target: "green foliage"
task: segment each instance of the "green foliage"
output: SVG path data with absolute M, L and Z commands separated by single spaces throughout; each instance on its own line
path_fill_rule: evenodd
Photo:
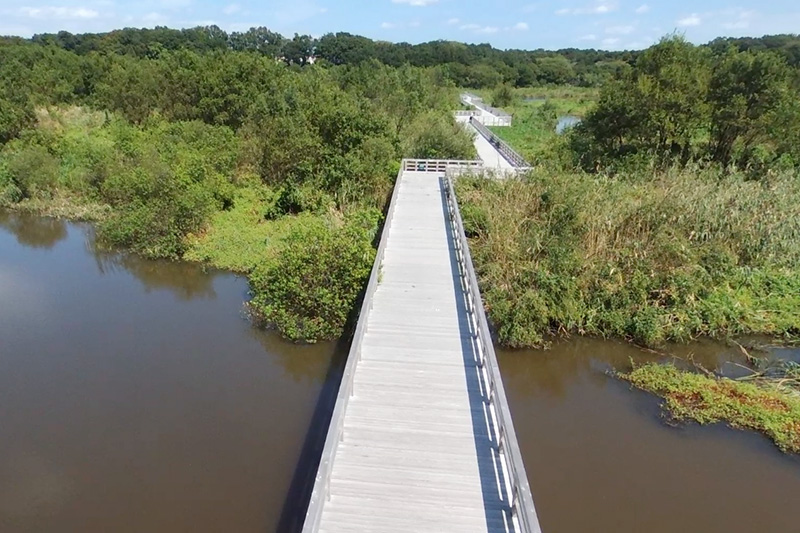
M 532 164 L 541 165 L 568 165 L 572 158 L 565 146 L 565 138 L 555 132 L 559 117 L 568 116 L 584 117 L 597 102 L 597 91 L 593 89 L 573 87 L 549 87 L 534 89 L 517 89 L 513 91 L 512 104 L 503 108 L 513 116 L 512 126 L 489 127 L 491 130 L 512 146 Z
M 512 104 L 514 97 L 514 95 L 512 87 L 506 84 L 504 84 L 497 87 L 492 94 L 492 106 L 500 108 L 508 106 Z
M 676 420 L 694 420 L 702 424 L 725 422 L 734 428 L 751 429 L 765 433 L 785 452 L 800 453 L 800 399 L 794 394 L 769 386 L 763 386 L 722 378 L 718 378 L 680 370 L 672 365 L 651 364 L 641 366 L 626 374 L 619 375 L 636 387 L 660 396 L 665 399 L 665 407 Z
M 404 156 L 410 158 L 453 159 L 467 160 L 475 158 L 475 151 L 471 136 L 466 129 L 453 122 L 452 118 L 442 116 L 438 114 L 428 113 L 419 117 L 414 123 L 409 126 L 409 131 L 403 149 Z
M 554 172 L 542 167 L 524 181 L 489 182 L 461 178 L 457 187 L 487 308 L 503 344 L 516 347 L 542 345 L 547 335 L 565 331 L 628 338 L 650 346 L 669 341 L 685 341 L 701 335 L 721 336 L 749 334 L 796 335 L 800 330 L 800 247 L 795 237 L 800 229 L 800 181 L 791 173 L 772 178 L 766 183 L 749 181 L 745 173 L 721 177 L 715 172 L 672 171 L 645 178 L 637 176 L 614 180 L 600 176 Z
M 636 168 L 649 161 L 663 167 L 695 161 L 711 161 L 725 167 L 733 163 L 740 168 L 750 168 L 752 175 L 762 176 L 781 159 L 783 166 L 797 165 L 796 150 L 784 139 L 797 139 L 800 134 L 800 110 L 792 83 L 796 76 L 780 56 L 767 52 L 741 52 L 731 48 L 714 58 L 710 48 L 693 46 L 681 37 L 672 36 L 643 52 L 632 69 L 621 71 L 603 87 L 598 105 L 572 135 L 572 150 L 578 163 L 586 170 Z
M 735 147 L 746 164 L 756 146 L 769 141 L 773 125 L 779 121 L 779 115 L 787 113 L 783 104 L 796 99 L 796 94 L 790 88 L 792 73 L 780 56 L 767 53 L 742 53 L 730 48 L 719 60 L 713 71 L 708 94 L 711 109 L 711 152 L 713 159 L 726 166 L 732 162 Z M 793 118 L 800 118 L 796 113 Z
M 293 229 L 284 239 L 281 247 L 275 257 L 257 266 L 251 277 L 253 296 L 251 307 L 256 315 L 266 323 L 275 326 L 285 335 L 293 340 L 310 342 L 337 338 L 342 335 L 348 315 L 354 307 L 357 296 L 364 286 L 371 270 L 375 254 L 372 244 L 381 215 L 376 209 L 352 213 L 342 227 L 337 227 L 322 219 L 313 219 Z

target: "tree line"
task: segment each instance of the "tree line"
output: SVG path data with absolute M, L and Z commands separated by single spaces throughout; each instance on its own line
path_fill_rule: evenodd
M 571 136 L 571 151 L 586 170 L 633 168 L 655 164 L 662 167 L 695 163 L 747 169 L 757 177 L 773 170 L 800 168 L 800 71 L 777 46 L 772 49 L 739 45 L 734 41 L 715 41 L 714 46 L 695 46 L 678 36 L 670 36 L 643 52 L 631 69 L 616 76 L 602 88 L 598 104 Z

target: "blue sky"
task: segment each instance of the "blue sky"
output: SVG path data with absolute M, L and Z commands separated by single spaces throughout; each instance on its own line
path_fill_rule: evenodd
M 215 24 L 228 31 L 239 31 L 262 25 L 286 35 L 298 32 L 318 36 L 331 31 L 345 31 L 384 40 L 416 43 L 436 39 L 445 39 L 476 43 L 488 42 L 499 48 L 570 48 L 637 49 L 646 47 L 665 34 L 678 31 L 694 42 L 706 42 L 718 36 L 762 35 L 769 33 L 795 33 L 800 31 L 800 3 L 796 0 L 675 0 L 668 2 L 652 0 L 570 0 L 548 1 L 516 0 L 197 0 L 141 0 L 134 2 L 119 0 L 0 0 L 0 34 L 25 36 L 64 29 L 72 32 L 105 31 L 126 26 L 147 27 L 162 25 L 176 28 Z

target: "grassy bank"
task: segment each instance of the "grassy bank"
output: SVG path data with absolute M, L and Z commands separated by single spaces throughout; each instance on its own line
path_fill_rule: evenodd
M 623 337 L 651 347 L 667 341 L 684 342 L 699 336 L 724 337 L 743 334 L 800 335 L 800 180 L 791 172 L 756 182 L 736 173 L 722 176 L 717 172 L 687 169 L 642 176 L 603 176 L 538 169 L 524 179 L 499 182 L 476 179 L 459 179 L 457 189 L 484 298 L 501 344 L 512 347 L 542 346 L 549 335 L 572 333 Z
M 514 89 L 508 102 L 504 102 L 502 108 L 513 116 L 512 127 L 489 127 L 498 135 L 528 160 L 537 165 L 556 156 L 554 148 L 558 141 L 556 130 L 559 117 L 568 116 L 584 117 L 597 101 L 599 94 L 597 89 L 563 86 L 565 87 L 550 87 Z M 482 95 L 487 102 L 493 102 L 492 91 L 483 91 Z
M 341 337 L 347 318 L 370 271 L 374 258 L 373 239 L 382 222 L 381 212 L 397 171 L 398 153 L 385 138 L 365 136 L 358 142 L 358 132 L 349 130 L 348 137 L 330 141 L 325 155 L 317 152 L 285 160 L 283 149 L 277 150 L 256 131 L 239 131 L 195 121 L 167 121 L 155 114 L 138 126 L 118 115 L 85 107 L 38 108 L 36 125 L 0 148 L 0 206 L 51 216 L 96 222 L 99 247 L 125 249 L 147 257 L 192 260 L 248 275 L 252 292 L 249 308 L 260 324 L 276 328 L 292 340 L 311 341 Z M 467 134 L 453 135 L 455 128 L 446 112 L 427 111 L 419 114 L 396 149 L 421 155 L 431 152 L 447 155 L 469 154 L 473 147 Z M 309 125 L 305 131 L 284 131 L 282 135 L 324 135 Z M 328 111 L 338 116 L 343 111 L 334 107 Z M 302 141 L 320 145 L 323 141 L 306 139 Z M 375 124 L 361 125 L 369 131 Z
M 768 436 L 784 451 L 796 453 L 800 452 L 800 396 L 768 384 L 758 386 L 753 384 L 680 370 L 673 365 L 646 364 L 619 376 L 636 387 L 664 398 L 664 407 L 675 420 L 691 420 L 704 424 L 724 422 L 734 428 L 751 429 L 762 432 Z

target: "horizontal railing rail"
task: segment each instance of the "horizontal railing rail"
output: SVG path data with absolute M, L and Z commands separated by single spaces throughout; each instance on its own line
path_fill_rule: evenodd
M 424 159 L 404 159 L 401 166 L 402 171 L 432 172 L 441 173 L 446 172 L 448 168 L 458 167 L 462 168 L 479 167 L 483 166 L 482 160 L 446 160 Z
M 497 117 L 504 117 L 511 118 L 511 115 L 507 112 L 501 109 L 493 107 L 481 102 L 473 102 L 473 104 L 480 109 Z
M 479 121 L 471 117 L 470 123 L 482 136 L 486 138 L 511 165 L 517 168 L 530 168 L 531 166 L 527 161 L 504 141 Z
M 480 111 L 461 110 L 457 110 L 456 112 L 455 110 L 455 116 L 460 117 L 465 117 L 478 116 L 480 115 Z
M 444 183 L 451 227 L 455 233 L 455 248 L 471 322 L 475 332 L 473 336 L 477 352 L 477 360 L 486 386 L 484 390 L 489 407 L 494 419 L 494 439 L 498 452 L 502 459 L 506 479 L 505 488 L 512 518 L 516 518 L 521 533 L 541 533 L 541 528 L 536 511 L 533 498 L 516 435 L 492 339 L 481 296 L 457 199 L 455 193 L 452 177 L 445 177 Z
M 361 357 L 363 340 L 366 333 L 367 316 L 372 307 L 374 295 L 377 289 L 380 266 L 383 261 L 388 240 L 389 230 L 396 208 L 396 201 L 399 189 L 398 184 L 405 167 L 405 159 L 397 177 L 386 218 L 384 222 L 380 241 L 363 300 L 357 324 L 343 373 L 315 481 L 305 519 L 303 533 L 315 533 L 319 530 L 324 504 L 330 497 L 330 479 L 338 445 L 343 437 L 345 413 L 352 394 L 356 367 Z

